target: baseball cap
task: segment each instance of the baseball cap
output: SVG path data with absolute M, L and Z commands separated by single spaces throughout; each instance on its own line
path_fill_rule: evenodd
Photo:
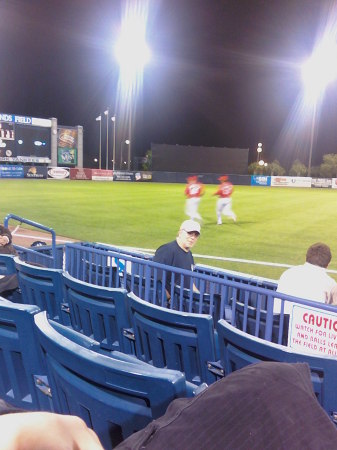
M 180 229 L 181 230 L 185 230 L 186 232 L 190 232 L 194 231 L 199 233 L 200 235 L 201 231 L 201 228 L 199 223 L 193 220 L 186 220 L 181 224 Z

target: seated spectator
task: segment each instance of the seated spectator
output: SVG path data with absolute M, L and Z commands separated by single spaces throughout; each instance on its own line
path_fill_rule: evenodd
M 16 255 L 17 253 L 15 249 L 12 244 L 12 235 L 9 229 L 5 227 L 2 225 L 0 225 L 0 253 L 3 254 L 12 254 Z
M 329 294 L 332 288 L 336 285 L 336 281 L 327 274 L 326 270 L 330 262 L 332 257 L 330 249 L 325 243 L 315 243 L 308 248 L 306 256 L 306 262 L 302 265 L 292 267 L 288 269 L 282 274 L 278 283 L 277 293 L 278 292 L 303 299 L 315 301 L 321 303 L 325 303 L 328 299 Z M 281 299 L 274 298 L 274 313 L 280 313 L 281 309 Z M 284 301 L 284 314 L 290 314 L 292 306 L 292 302 Z
M 0 430 L 1 442 L 0 446 L 1 450 L 84 450 L 103 450 L 96 433 L 91 429 L 87 427 L 83 420 L 76 416 L 63 415 L 46 412 L 26 412 L 16 409 L 0 399 Z
M 0 224 L 0 254 L 9 254 L 16 255 L 17 253 L 12 243 L 12 235 L 9 229 Z M 7 291 L 12 291 L 18 288 L 17 274 L 10 275 L 0 276 L 0 294 L 4 295 Z
M 181 224 L 177 238 L 173 241 L 161 246 L 156 250 L 153 260 L 155 262 L 191 271 L 194 267 L 194 260 L 191 249 L 196 243 L 200 235 L 201 228 L 198 222 L 191 220 L 186 220 Z M 171 287 L 171 273 L 167 273 L 166 284 L 166 289 L 168 297 Z M 189 288 L 189 283 L 190 281 L 188 277 L 184 277 L 184 286 Z M 193 284 L 193 290 L 198 293 L 197 289 Z M 159 277 L 161 277 L 162 273 L 159 273 Z
M 309 366 L 302 363 L 261 362 L 263 363 L 253 364 L 235 372 L 211 385 L 195 397 L 177 399 L 172 402 L 163 416 L 153 421 L 144 429 L 132 435 L 117 446 L 115 450 L 170 450 L 174 449 L 195 450 L 244 450 L 259 449 L 296 450 L 301 449 L 312 450 L 337 448 L 337 431 L 333 423 L 318 402 L 313 391 Z

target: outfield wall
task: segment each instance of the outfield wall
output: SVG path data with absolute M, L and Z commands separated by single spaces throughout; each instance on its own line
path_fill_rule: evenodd
M 196 174 L 189 172 L 127 171 L 115 171 L 102 169 L 58 167 L 50 167 L 39 165 L 33 165 L 29 166 L 21 165 L 7 165 L 0 165 L 0 178 L 58 179 L 100 181 L 154 182 L 167 183 L 186 183 L 188 177 Z M 301 177 L 279 176 L 249 175 L 228 174 L 229 180 L 235 185 L 252 186 L 275 187 L 306 188 L 328 188 L 337 189 L 337 178 L 323 178 Z M 221 173 L 216 174 L 210 173 L 198 173 L 198 177 L 201 182 L 205 184 L 218 184 Z
M 337 189 L 337 178 L 323 178 L 301 177 L 279 176 L 274 176 L 252 175 L 251 178 L 251 186 L 261 186 L 282 187 L 305 188 L 330 188 Z

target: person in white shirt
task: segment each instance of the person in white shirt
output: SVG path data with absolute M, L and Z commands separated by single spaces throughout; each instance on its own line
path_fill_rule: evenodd
M 292 267 L 286 270 L 280 277 L 278 284 L 277 292 L 289 295 L 303 299 L 315 301 L 321 303 L 327 303 L 331 289 L 336 285 L 336 281 L 327 274 L 326 270 L 332 258 L 330 247 L 323 243 L 315 243 L 308 248 L 306 256 L 306 262 L 302 265 Z M 281 300 L 275 297 L 274 302 L 274 313 L 280 313 L 281 309 Z M 290 314 L 292 306 L 292 302 L 284 301 L 284 314 Z

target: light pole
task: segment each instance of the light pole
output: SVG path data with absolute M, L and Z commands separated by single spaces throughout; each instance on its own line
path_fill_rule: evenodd
M 101 136 L 101 115 L 99 115 L 96 119 L 96 121 L 99 121 L 100 128 L 99 131 L 99 169 L 101 169 L 101 139 L 102 141 Z
M 123 167 L 124 162 L 123 159 L 124 159 L 123 156 L 124 144 L 125 144 L 129 146 L 130 145 L 130 141 L 131 140 L 127 139 L 123 141 L 122 140 L 121 144 L 120 159 L 121 157 L 120 165 L 120 169 L 124 168 Z M 128 159 L 130 156 L 130 148 L 128 148 Z M 128 171 L 129 169 L 129 162 L 128 164 Z
M 131 160 L 130 162 L 131 156 L 131 141 L 127 139 L 126 141 L 125 139 L 125 144 L 128 145 L 128 162 L 127 167 L 128 165 L 128 170 L 130 170 L 130 166 Z
M 110 118 L 113 123 L 113 155 L 112 166 L 113 172 L 115 169 L 116 151 L 116 117 L 114 116 Z
M 143 71 L 145 64 L 150 60 L 150 50 L 146 41 L 146 19 L 148 15 L 146 5 L 147 2 L 139 2 L 137 9 L 129 8 L 125 8 L 124 15 L 121 25 L 121 32 L 115 47 L 115 54 L 120 66 L 119 85 L 119 96 L 125 109 L 125 120 L 121 120 L 119 112 L 118 115 L 119 123 L 128 124 L 127 134 L 132 140 L 132 147 L 134 143 L 134 137 L 132 137 L 132 125 L 134 105 L 136 94 L 140 84 L 143 80 Z M 130 171 L 131 157 L 131 143 L 129 140 L 128 147 L 128 162 L 127 166 Z
M 308 166 L 308 177 L 312 176 L 311 175 L 312 156 L 314 141 L 315 130 L 316 124 L 316 115 L 317 103 L 315 102 L 313 106 L 313 115 L 311 124 L 310 141 L 309 157 Z
M 258 143 L 257 152 L 257 161 L 258 163 L 260 158 L 260 154 L 262 151 L 262 143 Z
M 108 170 L 108 137 L 109 121 L 109 110 L 108 107 L 106 111 L 104 111 L 104 115 L 106 115 L 107 119 L 107 134 L 106 151 L 106 170 Z
M 302 77 L 305 90 L 305 97 L 304 95 L 305 104 L 310 112 L 312 111 L 310 135 L 310 142 L 308 168 L 308 176 L 311 176 L 311 171 L 312 155 L 315 138 L 317 116 L 319 112 L 320 103 L 322 102 L 326 87 L 337 78 L 337 65 L 336 58 L 337 48 L 334 35 L 331 37 L 331 28 L 327 26 L 320 40 L 316 44 L 311 57 L 302 64 Z

